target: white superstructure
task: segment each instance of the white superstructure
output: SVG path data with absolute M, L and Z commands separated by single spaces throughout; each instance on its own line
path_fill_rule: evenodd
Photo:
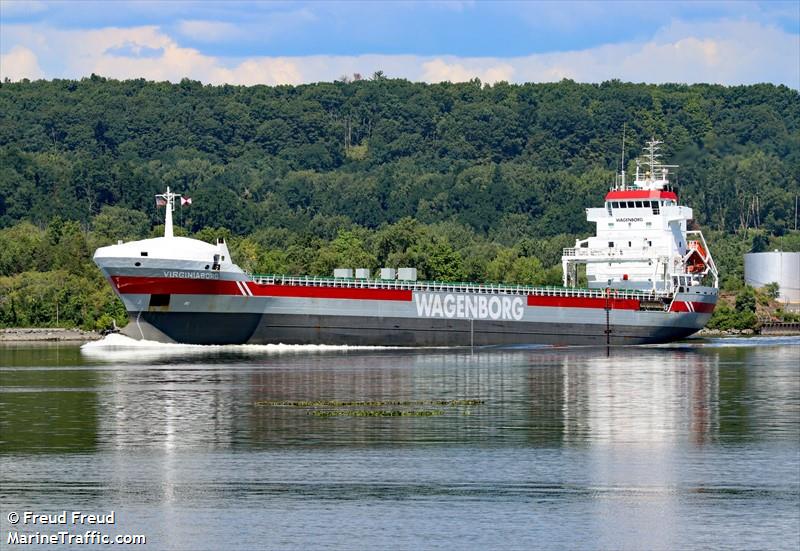
M 587 284 L 591 288 L 630 289 L 668 293 L 691 287 L 718 288 L 718 274 L 702 232 L 688 230 L 687 226 L 693 215 L 692 209 L 678 204 L 678 199 L 668 180 L 669 170 L 676 166 L 661 164 L 658 153 L 661 142 L 654 140 L 647 143 L 646 154 L 638 160 L 635 179 L 632 184 L 626 183 L 624 171 L 606 196 L 604 207 L 586 209 L 588 221 L 597 224 L 596 235 L 583 240 L 578 240 L 573 248 L 564 249 L 562 260 L 565 287 L 578 285 L 578 265 L 585 265 Z

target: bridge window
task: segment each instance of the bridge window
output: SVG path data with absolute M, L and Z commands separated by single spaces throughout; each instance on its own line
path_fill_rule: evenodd
M 642 203 L 643 202 L 639 201 L 634 202 L 636 203 L 636 208 L 642 208 Z
M 614 242 L 609 242 L 608 244 L 609 248 L 613 248 L 614 246 Z

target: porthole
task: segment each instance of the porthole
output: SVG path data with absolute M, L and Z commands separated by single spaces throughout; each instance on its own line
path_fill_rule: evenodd
M 135 266 L 137 267 L 141 266 L 141 262 L 137 262 L 139 261 L 135 262 Z

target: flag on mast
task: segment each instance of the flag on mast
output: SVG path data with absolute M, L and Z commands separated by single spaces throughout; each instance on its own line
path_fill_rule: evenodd
M 192 203 L 192 199 L 189 197 L 181 197 L 181 206 L 186 205 L 191 205 Z
M 157 207 L 166 206 L 167 204 L 167 202 L 165 198 L 161 197 L 156 197 L 156 205 Z

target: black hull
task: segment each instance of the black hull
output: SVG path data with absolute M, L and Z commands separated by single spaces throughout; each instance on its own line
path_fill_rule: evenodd
M 408 347 L 449 346 L 521 345 L 530 344 L 559 345 L 628 345 L 665 343 L 685 338 L 696 332 L 699 328 L 667 326 L 635 326 L 570 323 L 542 323 L 519 321 L 478 321 L 423 318 L 392 318 L 345 316 L 289 315 L 235 313 L 231 314 L 209 313 L 143 312 L 131 314 L 131 322 L 122 333 L 137 339 L 194 344 L 315 344 L 369 346 L 404 346 Z
M 262 318 L 262 314 L 244 313 L 223 314 L 217 313 L 139 312 L 141 313 L 129 313 L 131 321 L 121 332 L 131 338 L 161 342 L 175 342 L 187 344 L 218 345 L 248 343 Z

